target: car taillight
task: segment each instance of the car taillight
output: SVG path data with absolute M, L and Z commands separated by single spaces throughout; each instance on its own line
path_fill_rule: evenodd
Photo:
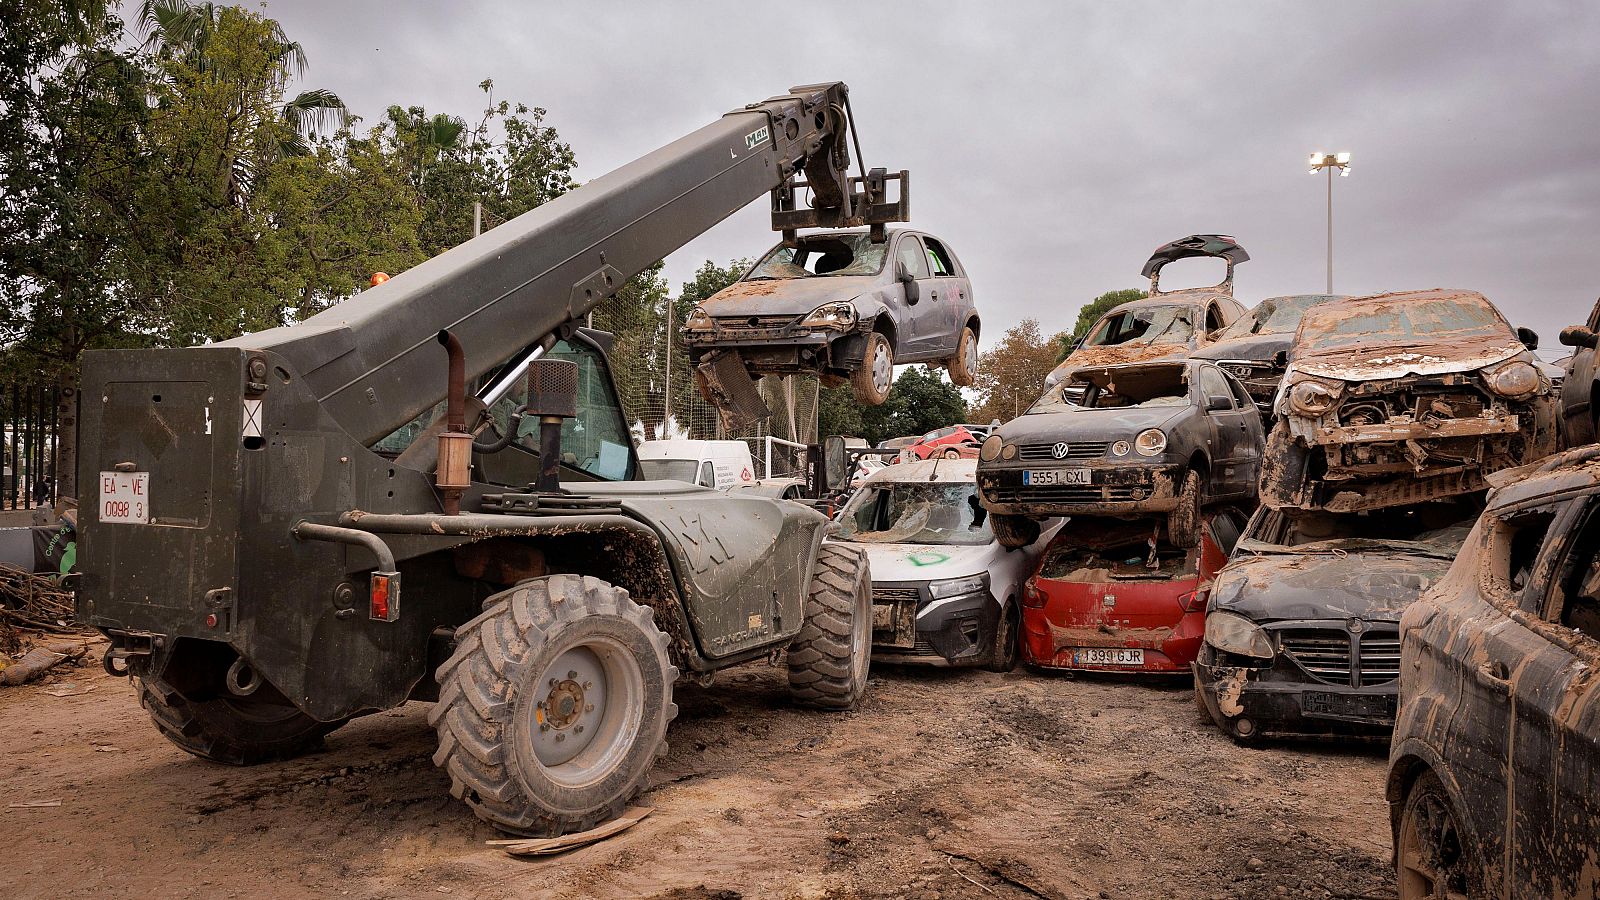
M 1040 608 L 1044 606 L 1045 598 L 1043 594 L 1037 589 L 1035 581 L 1031 579 L 1024 584 L 1022 595 L 1022 602 L 1024 606 L 1032 608 Z
M 398 620 L 401 578 L 399 572 L 374 572 L 371 577 L 369 594 L 370 602 L 370 618 L 377 621 L 393 622 Z
M 1196 612 L 1205 610 L 1209 597 L 1209 587 L 1180 595 L 1178 601 L 1181 608 L 1186 612 Z

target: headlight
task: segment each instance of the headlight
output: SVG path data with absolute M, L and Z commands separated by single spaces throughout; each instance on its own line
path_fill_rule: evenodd
M 1485 380 L 1492 391 L 1504 397 L 1511 398 L 1521 398 L 1532 394 L 1538 390 L 1541 384 L 1540 375 L 1536 368 L 1525 361 L 1516 360 L 1484 373 Z
M 986 576 L 982 573 L 962 578 L 931 582 L 929 586 L 929 592 L 932 599 L 939 599 L 977 592 L 986 589 Z
M 1288 397 L 1290 410 L 1297 414 L 1308 417 L 1319 417 L 1332 409 L 1338 398 L 1338 393 L 1327 385 L 1316 381 L 1304 381 L 1295 385 L 1290 389 Z
M 853 304 L 847 301 L 838 301 L 821 306 L 811 312 L 802 322 L 802 327 L 849 328 L 855 324 L 857 317 Z
M 1014 444 L 1008 444 L 1003 446 L 1001 455 L 1004 460 L 1012 460 L 1016 458 L 1018 454 L 1018 445 Z
M 1226 612 L 1213 612 L 1207 615 L 1204 634 L 1205 641 L 1213 647 L 1225 652 L 1262 659 L 1271 659 L 1276 655 L 1271 639 L 1263 629 L 1244 617 Z
M 690 312 L 685 322 L 685 327 L 692 328 L 711 328 L 713 323 L 710 316 L 700 306 L 696 306 Z
M 1134 442 L 1135 447 L 1142 456 L 1155 456 L 1163 452 L 1167 445 L 1167 438 L 1161 430 L 1156 428 L 1150 428 L 1138 434 Z
M 997 435 L 990 435 L 983 443 L 980 448 L 979 457 L 981 461 L 992 461 L 999 457 L 1001 453 L 1003 443 L 1001 438 Z
M 1125 440 L 1120 440 L 1113 443 L 1111 450 L 1112 454 L 1116 456 L 1125 456 L 1131 451 L 1131 446 L 1129 442 Z

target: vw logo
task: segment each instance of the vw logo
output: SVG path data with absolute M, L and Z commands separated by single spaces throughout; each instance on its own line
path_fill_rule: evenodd
M 1055 459 L 1063 459 L 1067 457 L 1069 453 L 1069 445 L 1065 442 L 1056 442 L 1052 448 L 1052 454 Z

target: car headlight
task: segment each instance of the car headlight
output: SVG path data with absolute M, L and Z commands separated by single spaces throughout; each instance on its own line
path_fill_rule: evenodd
M 1002 459 L 1009 461 L 1015 459 L 1018 454 L 1018 444 L 1005 444 L 1002 449 L 1001 455 Z
M 1272 640 L 1262 628 L 1242 616 L 1224 612 L 1211 612 L 1206 619 L 1204 634 L 1205 641 L 1213 647 L 1224 652 L 1261 659 L 1271 659 L 1276 655 Z
M 973 593 L 984 590 L 987 586 L 987 576 L 981 573 L 975 575 L 954 579 L 930 582 L 929 591 L 931 598 L 938 599 Z
M 1131 446 L 1129 442 L 1125 440 L 1118 440 L 1112 444 L 1111 451 L 1114 456 L 1126 456 L 1131 450 Z
M 1501 396 L 1514 399 L 1524 397 L 1535 393 L 1541 385 L 1541 379 L 1538 371 L 1533 365 L 1521 360 L 1516 360 L 1484 373 L 1484 377 L 1490 389 Z
M 712 319 L 700 306 L 696 306 L 691 311 L 685 321 L 685 327 L 692 328 L 708 328 L 712 327 Z
M 802 327 L 842 328 L 850 328 L 856 323 L 857 315 L 853 304 L 847 301 L 838 301 L 823 305 L 812 311 L 802 322 Z
M 979 457 L 981 461 L 992 461 L 996 459 L 1000 456 L 1003 444 L 1002 439 L 997 435 L 990 435 L 983 443 L 980 448 Z
M 1291 388 L 1288 395 L 1288 404 L 1292 412 L 1307 417 L 1319 417 L 1331 410 L 1338 399 L 1338 392 L 1324 383 L 1309 380 L 1300 382 Z
M 1134 446 L 1141 455 L 1148 456 L 1155 456 L 1163 452 L 1167 445 L 1167 439 L 1164 433 L 1158 428 L 1151 428 L 1141 432 L 1135 437 Z

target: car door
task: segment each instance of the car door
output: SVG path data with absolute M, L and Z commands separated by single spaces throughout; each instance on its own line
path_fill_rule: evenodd
M 1244 437 L 1237 449 L 1241 467 L 1242 490 L 1253 496 L 1256 491 L 1264 448 L 1266 428 L 1262 421 L 1260 410 L 1248 391 L 1238 379 L 1219 366 L 1219 370 L 1232 391 L 1244 425 Z
M 909 273 L 915 285 L 914 289 L 909 285 L 905 285 L 904 304 L 899 317 L 895 358 L 897 362 L 912 361 L 925 356 L 930 333 L 938 331 L 940 310 L 936 301 L 936 287 L 921 238 L 914 234 L 902 234 L 896 247 L 895 258 L 898 272 L 900 265 Z
M 937 239 L 930 236 L 923 236 L 936 286 L 939 309 L 939 333 L 930 336 L 929 350 L 947 357 L 956 351 L 961 327 L 965 321 L 965 310 L 970 307 L 970 285 L 946 247 Z
M 1595 440 L 1593 397 L 1596 374 L 1596 350 L 1587 348 L 1576 347 L 1561 392 L 1561 412 L 1563 416 L 1567 445 L 1574 446 L 1590 443 Z M 1591 331 L 1600 331 L 1600 302 L 1596 303 L 1586 325 Z
M 1213 365 L 1203 365 L 1198 368 L 1202 409 L 1211 426 L 1213 436 L 1210 479 L 1210 497 L 1232 496 L 1240 493 L 1244 480 L 1240 449 L 1247 441 L 1247 424 L 1223 373 Z

